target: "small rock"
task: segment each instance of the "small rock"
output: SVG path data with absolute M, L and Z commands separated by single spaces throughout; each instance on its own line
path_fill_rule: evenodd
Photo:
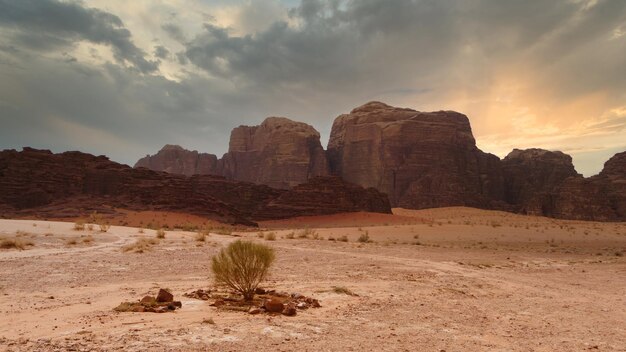
M 255 290 L 255 294 L 265 294 L 266 292 L 266 290 L 262 288 L 256 288 Z
M 267 312 L 274 313 L 281 313 L 284 309 L 285 308 L 283 303 L 275 299 L 269 299 L 265 300 L 264 306 Z
M 247 312 L 250 314 L 255 315 L 261 313 L 261 310 L 259 308 L 253 307 Z
M 156 300 L 157 302 L 162 303 L 172 302 L 173 300 L 173 295 L 169 292 L 163 289 L 160 289 L 157 295 Z
M 296 307 L 294 303 L 290 303 L 286 305 L 282 312 L 282 314 L 288 316 L 292 316 L 296 315 Z
M 308 308 L 308 304 L 304 302 L 299 302 L 296 306 L 296 308 L 301 309 L 306 309 Z
M 142 303 L 152 304 L 156 302 L 156 298 L 152 296 L 146 295 L 148 296 L 144 296 L 140 301 Z

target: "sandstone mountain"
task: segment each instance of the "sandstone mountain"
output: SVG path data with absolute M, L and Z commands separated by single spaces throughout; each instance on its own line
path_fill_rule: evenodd
M 421 112 L 411 109 L 393 107 L 380 102 L 370 102 L 334 119 L 327 151 L 321 147 L 319 134 L 312 126 L 283 118 L 268 118 L 259 126 L 241 126 L 232 130 L 229 151 L 217 163 L 213 173 L 227 178 L 301 191 L 298 185 L 318 176 L 338 176 L 348 182 L 386 193 L 392 206 L 416 209 L 460 205 L 571 219 L 608 220 L 626 220 L 626 152 L 618 154 L 609 160 L 599 175 L 587 179 L 575 171 L 571 157 L 561 152 L 536 149 L 514 150 L 502 160 L 477 148 L 468 117 L 453 111 Z M 197 160 L 176 149 L 178 154 L 167 163 L 138 164 L 152 169 L 186 174 L 169 165 L 184 165 L 192 163 L 184 160 Z
M 266 119 L 258 126 L 241 126 L 234 129 L 231 134 L 229 150 L 223 157 L 221 161 L 222 167 L 221 174 L 229 179 L 258 183 L 278 188 L 289 188 L 305 182 L 312 177 L 329 175 L 325 153 L 320 141 L 320 135 L 313 127 L 307 124 L 280 117 L 271 117 Z
M 177 145 L 171 145 L 167 144 L 158 153 L 152 156 L 148 155 L 136 162 L 135 167 L 144 167 L 152 170 L 163 171 L 170 173 L 190 176 L 196 174 L 209 174 L 216 175 L 220 173 L 218 167 L 218 160 L 215 155 L 206 153 L 199 153 L 196 151 L 189 151 Z
M 330 214 L 349 211 L 368 211 L 390 213 L 390 205 L 385 195 L 373 189 L 365 189 L 331 177 L 313 179 L 310 184 L 305 184 L 291 190 L 277 189 L 263 185 L 229 180 L 222 177 L 206 175 L 195 175 L 190 177 L 140 168 L 136 169 L 110 161 L 105 157 L 76 152 L 68 152 L 56 154 L 47 151 L 25 148 L 22 152 L 7 150 L 0 152 L 0 215 L 5 216 L 37 216 L 53 218 L 66 218 L 82 216 L 96 210 L 101 213 L 113 212 L 116 208 L 132 210 L 166 210 L 190 213 L 226 222 L 253 225 L 255 220 L 273 219 L 314 214 Z M 327 199 L 332 191 L 333 202 Z
M 450 111 L 444 111 L 424 113 L 409 109 L 395 108 L 379 102 L 371 102 L 338 117 L 333 124 L 328 147 L 328 155 L 332 172 L 351 182 L 368 187 L 374 187 L 388 194 L 393 206 L 418 209 L 423 208 L 459 205 L 494 208 L 494 202 L 503 198 L 503 179 L 497 156 L 481 152 L 475 144 L 468 118 L 464 115 Z

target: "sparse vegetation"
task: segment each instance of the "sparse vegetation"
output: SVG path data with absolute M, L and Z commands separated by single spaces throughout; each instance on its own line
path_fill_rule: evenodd
M 243 295 L 244 300 L 248 301 L 252 300 L 255 290 L 266 276 L 275 258 L 274 250 L 266 245 L 237 240 L 222 250 L 212 258 L 212 264 L 211 268 L 215 277 L 216 282 L 227 286 Z
M 159 241 L 153 238 L 142 237 L 138 239 L 133 243 L 122 247 L 122 251 L 124 252 L 128 252 L 143 253 L 143 252 L 148 250 L 154 245 L 158 244 L 160 242 Z
M 0 248 L 3 249 L 13 249 L 24 250 L 28 248 L 26 247 L 33 246 L 34 246 L 34 243 L 30 241 L 14 238 L 2 238 L 4 239 L 0 239 Z
M 165 238 L 166 233 L 164 229 L 162 228 L 161 228 L 156 231 L 156 238 L 161 239 Z
M 337 240 L 341 242 L 348 242 L 348 239 L 346 235 L 341 235 L 343 236 L 340 236 Z
M 78 244 L 78 240 L 75 238 L 70 238 L 66 240 L 65 244 L 69 246 Z
M 362 234 L 361 234 L 357 240 L 358 242 L 363 243 L 367 243 L 371 242 L 368 231 L 366 231 Z
M 76 222 L 75 221 L 73 229 L 76 231 L 84 231 L 85 229 L 85 222 L 81 220 L 80 220 Z
M 290 232 L 284 237 L 287 239 L 294 239 L 295 237 L 295 232 L 293 231 L 291 232 Z
M 273 232 L 268 232 L 270 233 L 266 233 L 264 237 L 265 239 L 266 240 L 271 241 L 275 241 L 276 239 L 276 234 Z
M 100 222 L 99 224 L 100 232 L 108 232 L 111 226 L 110 224 L 104 222 Z
M 353 296 L 359 296 L 353 292 L 349 289 L 343 286 L 333 286 L 332 289 L 333 292 L 339 294 L 343 294 Z
M 196 241 L 201 242 L 205 242 L 206 240 L 206 235 L 202 232 L 197 232 L 194 238 L 195 240 Z

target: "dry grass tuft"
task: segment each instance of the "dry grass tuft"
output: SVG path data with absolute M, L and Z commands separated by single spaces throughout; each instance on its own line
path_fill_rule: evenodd
M 197 232 L 194 238 L 196 242 L 205 242 L 206 240 L 206 234 L 202 232 Z
M 266 240 L 271 241 L 275 241 L 276 239 L 276 234 L 273 232 L 268 232 L 270 233 L 266 233 L 264 237 L 265 239 Z
M 158 244 L 160 242 L 153 238 L 141 237 L 133 243 L 122 247 L 122 251 L 125 252 L 143 253 L 143 252 L 148 250 L 154 245 Z
M 333 292 L 339 294 L 343 294 L 353 296 L 358 296 L 358 295 L 349 289 L 343 286 L 333 286 L 332 289 Z
M 81 220 L 80 220 L 76 222 L 75 221 L 73 229 L 76 231 L 84 231 L 85 229 L 85 222 Z
M 164 239 L 166 234 L 165 230 L 162 228 L 161 228 L 156 231 L 156 238 L 160 239 Z
M 13 249 L 24 250 L 28 248 L 26 247 L 34 246 L 34 243 L 30 241 L 14 238 L 2 238 L 4 239 L 0 239 L 0 248 L 3 249 Z

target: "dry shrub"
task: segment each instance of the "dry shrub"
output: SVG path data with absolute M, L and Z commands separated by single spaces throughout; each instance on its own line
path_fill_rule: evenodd
M 165 230 L 162 228 L 161 228 L 156 231 L 156 238 L 161 239 L 165 238 L 165 234 L 166 234 Z
M 266 234 L 265 233 L 264 239 L 265 237 L 265 240 L 271 241 L 275 241 L 276 239 L 276 234 L 274 232 L 270 232 Z
M 142 237 L 138 239 L 133 243 L 122 247 L 122 251 L 124 252 L 128 252 L 143 253 L 143 252 L 148 250 L 154 245 L 158 244 L 160 242 L 154 238 L 150 238 Z
M 294 239 L 295 237 L 295 232 L 291 231 L 293 232 L 288 233 L 285 237 L 287 239 Z
M 212 264 L 211 268 L 214 275 L 216 283 L 225 285 L 242 294 L 245 300 L 249 301 L 253 298 L 255 290 L 268 273 L 269 269 L 275 258 L 274 250 L 270 247 L 265 245 L 245 241 L 237 240 L 222 250 L 212 258 Z
M 3 249 L 13 249 L 24 250 L 28 248 L 26 247 L 33 246 L 34 246 L 34 243 L 30 241 L 14 238 L 2 238 L 4 239 L 0 239 L 0 248 Z
M 339 294 L 343 294 L 353 296 L 359 296 L 353 292 L 349 289 L 343 286 L 333 286 L 332 289 L 332 291 Z
M 343 242 L 348 242 L 348 239 L 346 235 L 344 235 L 340 237 L 336 240 Z
M 78 242 L 79 241 L 75 238 L 70 238 L 66 240 L 65 244 L 68 245 L 76 245 Z
M 80 220 L 76 222 L 75 221 L 73 229 L 76 231 L 84 231 L 85 229 L 85 222 L 81 220 Z
M 202 232 L 197 232 L 194 238 L 195 240 L 196 241 L 201 242 L 205 242 L 206 238 L 206 234 Z
M 103 222 L 101 222 L 98 224 L 101 232 L 106 232 L 110 229 L 111 225 L 107 223 Z
M 365 233 L 361 234 L 357 240 L 358 242 L 363 243 L 367 243 L 371 242 L 368 231 L 365 231 Z

